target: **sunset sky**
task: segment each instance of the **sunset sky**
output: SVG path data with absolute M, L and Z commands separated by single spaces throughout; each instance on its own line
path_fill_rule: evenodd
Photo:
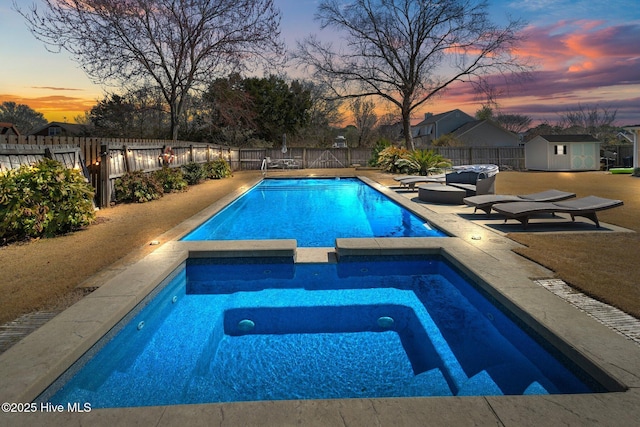
M 525 114 L 537 120 L 557 121 L 558 114 L 580 105 L 617 110 L 617 124 L 622 125 L 640 124 L 640 9 L 636 0 L 489 0 L 490 10 L 493 20 L 499 23 L 504 22 L 506 15 L 527 20 L 526 40 L 521 46 L 521 54 L 531 57 L 537 64 L 532 80 L 519 85 L 512 85 L 497 98 L 502 113 Z M 65 53 L 51 53 L 29 33 L 21 16 L 12 10 L 12 0 L 0 0 L 0 102 L 10 101 L 27 105 L 44 114 L 48 120 L 73 122 L 75 117 L 90 109 L 104 96 L 104 88 L 94 84 Z M 312 32 L 319 32 L 319 26 L 313 19 L 318 1 L 312 0 L 274 0 L 282 12 L 282 34 L 288 46 L 293 49 L 297 40 Z M 415 116 L 417 121 L 427 112 L 439 113 L 458 108 L 473 116 L 483 102 L 477 99 L 468 85 L 457 84 L 444 95 Z M 20 7 L 27 8 L 35 0 L 17 0 Z

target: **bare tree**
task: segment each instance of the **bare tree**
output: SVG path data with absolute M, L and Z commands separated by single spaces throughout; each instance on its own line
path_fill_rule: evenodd
M 614 124 L 618 110 L 610 110 L 607 108 L 602 108 L 597 105 L 593 106 L 586 106 L 579 104 L 573 109 L 568 109 L 564 112 L 559 114 L 558 126 L 570 132 L 580 132 L 589 134 L 601 140 L 610 139 L 616 139 L 611 135 L 617 133 Z
M 531 124 L 532 118 L 528 116 L 524 115 L 516 114 L 504 114 L 500 113 L 495 117 L 495 121 L 507 130 L 517 134 L 521 133 L 527 130 Z
M 410 122 L 413 112 L 457 81 L 481 83 L 486 75 L 528 71 L 528 67 L 513 52 L 520 39 L 518 33 L 524 23 L 513 19 L 504 28 L 493 24 L 488 17 L 487 4 L 482 0 L 355 0 L 348 4 L 338 0 L 323 0 L 319 5 L 316 16 L 323 29 L 330 28 L 346 34 L 342 50 L 335 50 L 332 43 L 323 43 L 314 35 L 299 43 L 296 55 L 298 61 L 309 66 L 316 78 L 329 84 L 337 97 L 355 97 L 378 96 L 393 104 L 401 111 L 406 147 L 414 148 Z
M 378 119 L 375 113 L 375 103 L 369 100 L 362 98 L 354 98 L 349 105 L 354 119 L 355 125 L 358 131 L 358 138 L 356 147 L 366 146 L 371 138 Z
M 143 84 L 150 81 L 158 85 L 169 108 L 171 121 L 171 135 L 174 140 L 178 138 L 179 120 L 190 91 L 205 80 L 217 75 L 246 67 L 250 60 L 264 59 L 271 53 L 278 53 L 283 49 L 279 39 L 280 13 L 272 0 L 43 0 L 45 11 L 39 11 L 35 5 L 27 12 L 20 10 L 14 0 L 14 7 L 25 18 L 30 29 L 36 38 L 54 49 L 68 51 L 94 81 L 100 84 Z

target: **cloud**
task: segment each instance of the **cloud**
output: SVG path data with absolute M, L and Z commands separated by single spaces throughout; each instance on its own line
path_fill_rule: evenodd
M 70 119 L 76 116 L 81 115 L 90 110 L 97 103 L 96 99 L 58 95 L 28 97 L 9 94 L 0 94 L 0 103 L 5 102 L 14 102 L 18 104 L 26 105 L 36 111 L 41 113 L 50 121 L 60 121 L 64 118 Z
M 58 87 L 44 86 L 33 86 L 30 88 L 35 89 L 43 90 L 62 91 L 83 91 L 83 89 L 71 88 Z
M 552 25 L 536 27 L 531 26 L 523 30 L 527 40 L 520 46 L 519 55 L 535 59 L 539 65 L 528 80 L 506 86 L 501 76 L 493 76 L 489 79 L 500 93 L 499 105 L 509 105 L 509 112 L 527 112 L 537 118 L 542 114 L 565 111 L 566 107 L 574 108 L 579 104 L 596 104 L 618 110 L 620 120 L 640 122 L 638 98 L 629 99 L 640 91 L 640 43 L 640 23 L 607 25 L 600 20 L 560 21 Z M 469 99 L 474 95 L 470 85 L 456 85 L 448 92 L 446 97 L 460 100 Z M 528 103 L 519 107 L 515 101 Z

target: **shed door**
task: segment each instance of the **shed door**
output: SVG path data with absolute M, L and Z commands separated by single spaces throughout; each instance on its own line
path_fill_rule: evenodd
M 596 166 L 594 154 L 594 144 L 590 143 L 575 143 L 571 145 L 571 169 L 576 170 L 592 170 L 596 169 Z

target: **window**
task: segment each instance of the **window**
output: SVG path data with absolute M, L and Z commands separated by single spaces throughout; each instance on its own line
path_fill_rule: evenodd
M 568 154 L 567 147 L 566 145 L 555 145 L 554 148 L 554 154 L 557 155 L 566 155 Z
M 48 130 L 48 136 L 57 136 L 61 134 L 61 127 L 57 126 L 50 126 Z

